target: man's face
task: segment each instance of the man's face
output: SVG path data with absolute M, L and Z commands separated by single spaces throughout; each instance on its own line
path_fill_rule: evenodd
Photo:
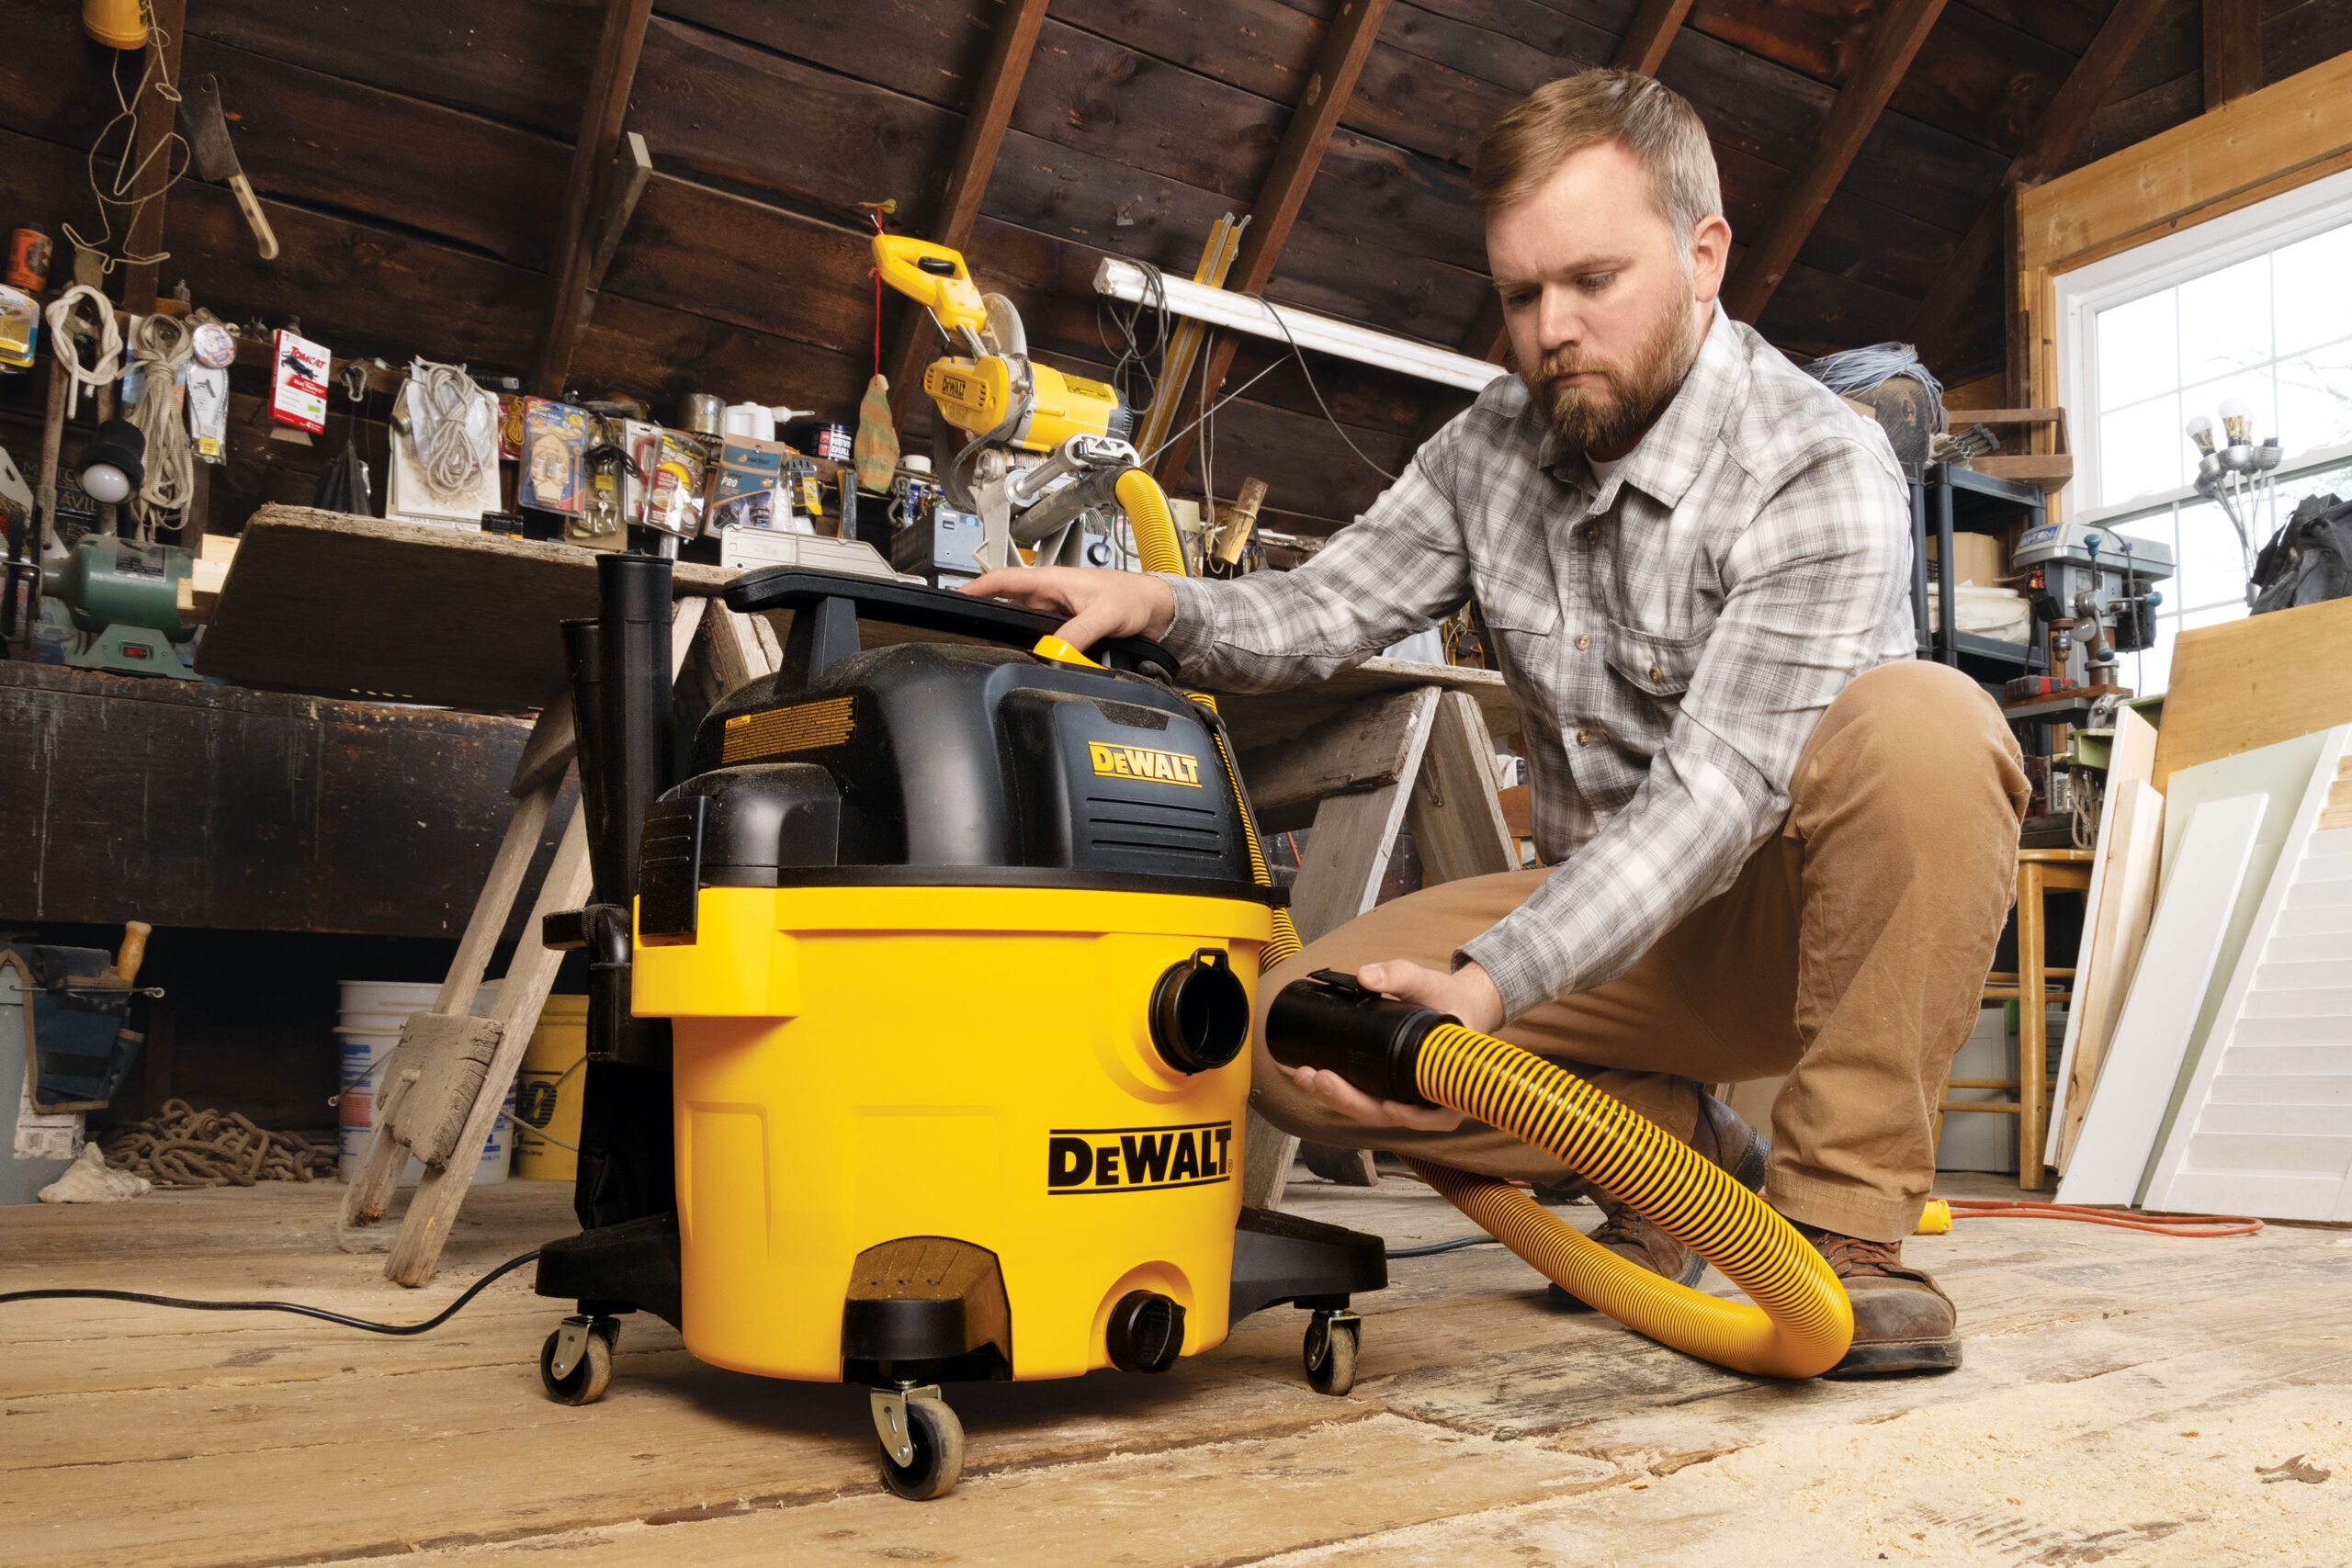
M 1563 444 L 1607 460 L 1622 457 L 1662 412 L 1690 368 L 1721 283 L 1730 231 L 1720 217 L 1707 219 L 1690 235 L 1676 233 L 1653 201 L 1639 163 L 1613 141 L 1572 153 L 1543 186 L 1487 219 L 1488 257 L 1519 373 Z

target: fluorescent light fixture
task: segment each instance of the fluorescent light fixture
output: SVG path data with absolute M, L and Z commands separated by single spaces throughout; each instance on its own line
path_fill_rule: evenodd
M 1170 313 L 1285 344 L 1295 339 L 1299 346 L 1476 393 L 1510 372 L 1499 365 L 1327 316 L 1275 305 L 1257 298 L 1160 273 L 1157 287 L 1146 268 L 1115 257 L 1105 257 L 1098 267 L 1094 283 L 1098 293 L 1133 303 L 1155 302 L 1163 296 Z

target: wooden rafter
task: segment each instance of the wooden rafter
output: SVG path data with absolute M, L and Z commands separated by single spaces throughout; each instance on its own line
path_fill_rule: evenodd
M 989 57 L 979 77 L 949 175 L 941 209 L 929 236 L 934 243 L 960 251 L 967 243 L 1039 37 L 1047 0 L 1007 0 L 992 36 Z M 900 327 L 894 355 L 884 363 L 896 367 L 890 382 L 894 422 L 903 424 L 919 386 L 920 374 L 935 341 L 935 331 L 919 308 L 910 307 Z
M 137 103 L 130 156 L 135 174 L 132 195 L 136 206 L 122 249 L 126 255 L 153 255 L 164 249 L 165 195 L 172 159 L 164 150 L 164 141 L 175 130 L 175 103 L 152 89 Z M 182 79 L 182 43 L 185 28 L 186 0 L 149 0 L 149 18 L 162 35 L 163 76 L 175 85 Z M 158 293 L 159 265 L 133 263 L 124 265 L 121 303 L 126 310 L 141 313 L 152 310 Z
M 2258 0 L 2202 0 L 2202 81 L 2204 107 L 2210 111 L 2257 89 L 2262 84 L 2263 70 L 2261 26 L 2264 8 Z
M 590 276 L 598 238 L 594 232 L 597 206 L 613 171 L 622 127 L 651 11 L 651 0 L 606 0 L 597 48 L 584 98 L 580 130 L 573 150 L 550 267 L 549 285 L 526 385 L 536 395 L 550 398 L 561 397 L 592 281 Z
M 1754 323 L 1785 276 L 1943 9 L 1946 0 L 1896 0 L 1887 8 L 1853 77 L 1840 90 L 1826 119 L 1818 141 L 1792 179 L 1760 236 L 1748 246 L 1740 265 L 1723 288 L 1724 308 L 1735 318 Z
M 1616 68 L 1654 76 L 1693 4 L 1693 0 L 1643 0 L 1611 62 Z
M 2120 0 L 2075 64 L 1932 287 L 1912 325 L 1911 336 L 1931 368 L 1984 272 L 2002 253 L 2014 189 L 2049 178 L 2072 152 L 2166 0 Z
M 1327 26 L 1316 65 L 1309 73 L 1255 202 L 1227 287 L 1246 294 L 1263 293 L 1341 115 L 1353 93 L 1386 13 L 1389 0 L 1340 0 Z M 1236 335 L 1221 333 L 1206 356 L 1202 375 L 1207 399 L 1213 400 L 1222 386 L 1239 346 Z M 1183 430 L 1168 446 L 1155 468 L 1166 482 L 1181 479 L 1199 440 L 1198 425 Z

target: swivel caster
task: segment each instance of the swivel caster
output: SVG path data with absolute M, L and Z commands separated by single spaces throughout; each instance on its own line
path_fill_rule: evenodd
M 1361 1334 L 1361 1318 L 1351 1311 L 1341 1308 L 1314 1310 L 1303 1343 L 1303 1360 L 1310 1386 L 1317 1393 L 1336 1397 L 1349 1393 L 1354 1384 Z
M 959 1419 L 944 1401 L 936 1384 L 873 1390 L 872 1414 L 880 1444 L 880 1474 L 885 1486 L 899 1496 L 911 1500 L 927 1500 L 945 1495 L 959 1480 L 964 1461 L 965 1434 Z
M 576 1406 L 596 1402 L 606 1393 L 612 1378 L 614 1351 L 619 1326 L 616 1319 L 574 1314 L 567 1317 L 544 1341 L 539 1359 L 539 1372 L 547 1396 L 560 1404 Z

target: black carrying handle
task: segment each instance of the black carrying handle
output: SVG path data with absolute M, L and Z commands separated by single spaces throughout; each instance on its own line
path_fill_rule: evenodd
M 777 566 L 742 574 L 729 584 L 722 594 L 727 606 L 739 614 L 760 614 L 781 610 L 806 611 L 831 602 L 847 604 L 855 616 L 1029 649 L 1042 637 L 1057 634 L 1064 621 L 1056 616 L 946 590 L 788 566 Z M 1177 678 L 1178 661 L 1157 644 L 1141 638 L 1113 638 L 1081 651 L 1114 668 Z

